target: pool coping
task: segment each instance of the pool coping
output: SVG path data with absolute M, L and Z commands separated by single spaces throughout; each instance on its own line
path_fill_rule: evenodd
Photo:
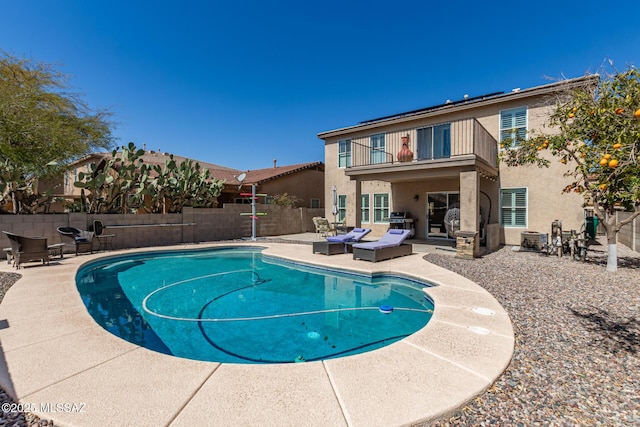
M 218 420 L 225 425 L 407 425 L 435 420 L 447 415 L 489 388 L 510 363 L 515 343 L 513 328 L 508 314 L 486 290 L 461 276 L 425 261 L 420 253 L 378 263 L 353 260 L 351 254 L 331 255 L 313 254 L 310 245 L 261 242 L 214 243 L 116 251 L 52 261 L 50 266 L 40 266 L 32 262 L 19 271 L 23 276 L 7 293 L 0 307 L 1 346 L 0 385 L 28 411 L 64 426 L 111 425 L 156 425 L 189 426 Z M 261 246 L 266 255 L 324 267 L 332 267 L 364 274 L 395 274 L 436 284 L 427 291 L 435 306 L 433 317 L 425 327 L 412 335 L 387 347 L 354 356 L 315 362 L 274 365 L 249 365 L 194 361 L 156 353 L 113 336 L 95 323 L 82 303 L 74 281 L 77 269 L 87 262 L 102 257 L 143 251 L 193 249 L 223 246 Z M 4 264 L 0 271 L 16 271 Z

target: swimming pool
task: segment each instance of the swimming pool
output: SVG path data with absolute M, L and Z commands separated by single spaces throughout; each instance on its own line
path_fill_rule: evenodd
M 433 314 L 433 303 L 422 290 L 430 284 L 390 275 L 368 275 L 325 269 L 265 256 L 257 246 L 200 250 L 148 252 L 97 260 L 82 267 L 76 277 L 77 287 L 88 310 L 99 325 L 123 339 L 156 351 L 190 359 L 234 363 L 288 363 L 329 359 L 365 352 L 391 344 L 424 327 Z

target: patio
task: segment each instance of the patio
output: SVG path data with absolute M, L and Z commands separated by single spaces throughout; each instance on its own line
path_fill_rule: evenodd
M 34 407 L 33 413 L 61 425 L 185 425 L 208 424 L 217 419 L 227 425 L 398 425 L 439 419 L 487 389 L 509 364 L 514 344 L 512 327 L 508 316 L 492 296 L 469 280 L 423 261 L 424 252 L 375 264 L 351 260 L 349 255 L 312 255 L 310 245 L 280 244 L 264 240 L 250 244 L 267 247 L 265 254 L 298 261 L 351 269 L 362 272 L 397 271 L 412 277 L 427 279 L 439 285 L 429 291 L 436 305 L 434 316 L 426 327 L 406 339 L 382 349 L 355 356 L 318 362 L 281 365 L 240 365 L 193 361 L 155 353 L 116 338 L 95 324 L 78 297 L 73 277 L 79 265 L 105 254 L 70 257 L 54 262 L 48 267 L 27 267 L 20 271 L 23 276 L 7 293 L 0 307 L 0 319 L 6 319 L 8 326 L 0 331 L 4 359 L 0 379 L 3 388 L 22 403 L 37 405 L 49 402 L 82 405 L 83 412 L 53 412 Z M 493 317 L 473 312 L 475 307 L 489 308 L 495 312 Z M 474 333 L 472 327 L 486 328 L 488 335 Z M 0 271 L 13 271 L 5 263 Z

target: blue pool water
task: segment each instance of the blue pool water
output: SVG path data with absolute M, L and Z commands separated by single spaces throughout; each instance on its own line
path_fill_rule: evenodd
M 287 363 L 328 359 L 365 352 L 391 344 L 413 333 L 426 325 L 433 313 L 433 303 L 424 296 L 423 288 L 431 285 L 388 275 L 374 277 L 323 269 L 263 256 L 260 248 L 235 247 L 203 250 L 151 252 L 109 258 L 89 263 L 79 270 L 76 278 L 78 289 L 89 312 L 100 325 L 112 333 L 135 344 L 160 352 L 190 359 L 231 363 Z

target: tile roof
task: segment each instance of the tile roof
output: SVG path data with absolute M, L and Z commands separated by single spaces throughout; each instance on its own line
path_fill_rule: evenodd
M 284 166 L 280 166 L 269 168 L 246 171 L 247 176 L 244 182 L 247 183 L 252 183 L 261 184 L 267 181 L 304 170 L 311 169 L 320 168 L 320 170 L 324 170 L 324 164 L 320 161 Z

